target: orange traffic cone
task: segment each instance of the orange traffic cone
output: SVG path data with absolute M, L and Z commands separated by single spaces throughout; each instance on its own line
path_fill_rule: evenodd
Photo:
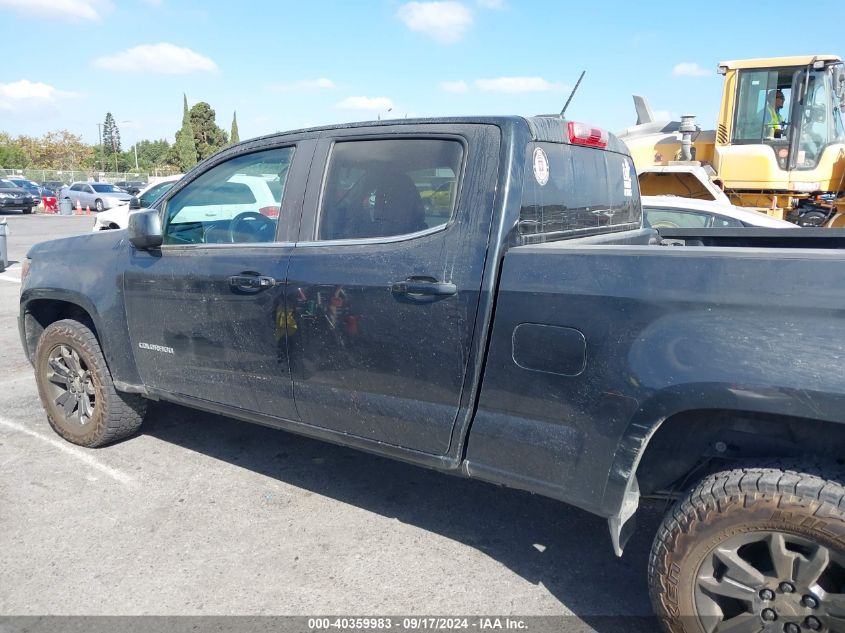
M 75 215 L 81 215 L 82 212 L 81 207 L 81 203 L 79 199 L 77 199 L 75 213 Z
M 85 212 L 86 215 L 91 215 L 90 205 L 86 205 Z

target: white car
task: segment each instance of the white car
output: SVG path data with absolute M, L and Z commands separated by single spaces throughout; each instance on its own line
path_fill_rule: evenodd
M 644 222 L 645 227 L 658 228 L 730 228 L 751 227 L 795 229 L 795 224 L 771 217 L 763 213 L 713 201 L 698 200 L 676 196 L 641 196 Z
M 183 174 L 158 178 L 154 184 L 150 184 L 135 197 L 131 199 L 128 207 L 123 206 L 100 213 L 96 216 L 93 228 L 93 231 L 127 228 L 129 213 L 133 210 L 150 207 L 157 199 L 163 195 L 181 179 Z

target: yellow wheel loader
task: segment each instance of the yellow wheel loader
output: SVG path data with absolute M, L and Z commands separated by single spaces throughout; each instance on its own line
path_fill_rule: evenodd
M 693 186 L 683 181 L 683 174 L 661 170 L 662 166 L 702 166 L 734 205 L 754 208 L 805 226 L 845 227 L 845 68 L 840 58 L 832 55 L 817 55 L 726 61 L 718 64 L 718 73 L 725 77 L 717 130 L 703 131 L 694 123 L 695 116 L 682 116 L 680 122 L 656 121 L 646 99 L 634 96 L 638 117 L 637 124 L 619 135 L 629 147 L 640 177 L 643 195 L 676 194 Z

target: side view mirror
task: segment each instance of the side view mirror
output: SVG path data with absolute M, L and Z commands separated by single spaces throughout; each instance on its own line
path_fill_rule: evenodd
M 147 250 L 159 247 L 163 241 L 163 237 L 160 217 L 157 210 L 143 210 L 130 213 L 128 217 L 128 237 L 131 244 L 136 248 L 140 250 Z
M 135 195 L 133 195 L 129 202 L 129 209 L 132 210 L 136 210 L 141 208 L 141 204 L 139 198 Z

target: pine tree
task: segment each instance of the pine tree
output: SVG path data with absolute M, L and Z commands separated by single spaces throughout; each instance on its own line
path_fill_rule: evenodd
M 121 145 L 119 129 L 111 113 L 107 112 L 103 126 L 102 137 L 103 152 L 106 159 L 107 166 L 112 165 L 117 172 L 116 160 L 116 156 L 121 153 Z
M 192 127 L 190 114 L 187 105 L 187 98 L 184 94 L 184 106 L 182 126 L 180 130 L 176 133 L 176 141 L 175 145 L 176 153 L 178 157 L 179 165 L 183 172 L 186 172 L 197 164 L 197 150 Z
M 236 112 L 233 113 L 233 118 L 231 126 L 230 141 L 231 145 L 239 142 L 239 134 L 236 116 Z

